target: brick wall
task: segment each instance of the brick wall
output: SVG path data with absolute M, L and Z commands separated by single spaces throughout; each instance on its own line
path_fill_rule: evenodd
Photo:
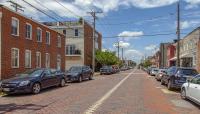
M 85 37 L 84 42 L 84 49 L 85 49 L 84 53 L 85 51 L 84 56 L 84 64 L 90 66 L 92 66 L 93 48 L 93 39 L 92 41 L 93 37 L 93 28 L 86 22 L 85 21 L 84 28 L 84 39 Z M 99 47 L 98 47 L 101 51 L 102 45 L 102 36 L 101 34 L 97 32 L 98 34 L 98 43 Z
M 56 68 L 57 58 L 57 54 L 60 54 L 62 63 L 61 64 L 61 69 L 64 70 L 65 64 L 65 54 L 64 56 L 65 48 L 64 50 L 65 43 L 65 39 L 64 35 L 60 34 L 55 31 L 30 19 L 26 18 L 23 16 L 15 13 L 5 8 L 1 7 L 0 10 L 3 14 L 2 21 L 2 30 L 1 32 L 2 36 L 1 45 L 2 43 L 1 52 L 1 74 L 2 79 L 8 78 L 13 76 L 15 74 L 23 72 L 28 69 L 24 68 L 25 64 L 25 53 L 24 53 L 26 49 L 31 50 L 32 55 L 31 56 L 31 60 L 32 68 L 36 68 L 36 61 L 35 57 L 36 55 L 36 51 L 40 51 L 41 53 L 41 67 L 45 67 L 45 53 L 49 53 L 50 55 L 50 67 L 52 68 Z M 20 57 L 19 60 L 19 68 L 11 68 L 11 48 L 18 48 Z M 11 18 L 13 17 L 19 19 L 19 36 L 12 36 L 11 33 Z M 30 23 L 32 26 L 32 40 L 29 40 L 25 39 L 25 26 L 26 22 Z M 36 41 L 36 28 L 39 27 L 42 29 L 42 42 L 40 43 Z M 47 45 L 45 41 L 46 41 L 46 31 L 49 31 L 51 35 L 51 44 Z M 61 48 L 57 48 L 57 36 L 60 35 L 62 44 Z

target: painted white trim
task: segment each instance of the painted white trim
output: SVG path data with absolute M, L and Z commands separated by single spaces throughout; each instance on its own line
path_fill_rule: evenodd
M 57 38 L 57 47 L 61 48 L 62 46 L 62 40 L 60 35 L 58 35 Z
M 19 68 L 19 58 L 20 60 L 19 54 L 20 52 L 18 48 L 11 48 L 11 68 Z M 18 55 L 18 57 L 17 64 L 18 62 L 17 66 L 12 66 L 12 57 L 13 59 L 12 54 L 12 50 L 17 50 L 18 52 L 17 57 Z
M 50 68 L 51 66 L 51 60 L 50 53 L 46 53 L 45 56 L 45 66 L 46 68 Z M 49 58 L 49 66 L 47 66 L 47 55 Z
M 36 32 L 36 40 L 37 42 L 42 42 L 42 29 L 39 27 L 37 27 Z M 40 41 L 38 41 L 37 37 L 37 33 L 39 29 L 41 32 L 41 36 L 40 34 L 41 38 L 40 36 Z
M 25 68 L 31 68 L 32 66 L 32 60 L 31 56 L 32 56 L 31 50 L 25 50 Z M 26 67 L 26 52 L 30 54 L 30 58 L 29 63 L 30 61 L 30 66 L 28 67 Z
M 31 26 L 30 34 L 30 38 L 25 37 L 27 38 L 25 39 L 32 40 L 32 25 L 31 24 L 26 22 L 26 26 L 27 25 Z M 26 32 L 25 33 L 26 35 Z
M 51 44 L 51 33 L 48 31 L 47 30 L 45 36 L 46 35 L 45 39 L 46 37 L 45 42 L 48 46 L 49 45 Z M 46 34 L 49 33 L 49 42 L 48 43 L 46 42 L 47 38 L 47 35 Z
M 36 68 L 41 68 L 41 52 L 37 51 L 36 54 Z M 39 54 L 40 62 L 39 61 L 39 66 L 37 66 L 37 54 Z
M 14 20 L 18 22 L 17 29 L 18 27 L 17 32 L 17 34 L 12 34 L 11 32 L 11 35 L 15 36 L 19 36 L 19 28 L 20 30 L 19 25 L 19 19 L 15 17 L 12 17 L 11 20 L 11 30 L 12 28 L 12 21 Z

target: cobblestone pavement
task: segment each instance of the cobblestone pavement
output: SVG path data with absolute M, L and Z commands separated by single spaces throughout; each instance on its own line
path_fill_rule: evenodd
M 55 87 L 44 90 L 38 95 L 27 94 L 21 95 L 12 95 L 8 96 L 0 97 L 0 113 L 15 114 L 79 114 L 141 114 L 200 114 L 200 110 L 197 105 L 191 102 L 180 99 L 179 91 L 169 91 L 152 77 L 147 75 L 146 73 L 140 70 L 129 70 L 121 73 L 110 75 L 105 75 L 94 77 L 94 80 L 89 81 L 85 81 L 81 83 L 70 83 L 64 87 Z

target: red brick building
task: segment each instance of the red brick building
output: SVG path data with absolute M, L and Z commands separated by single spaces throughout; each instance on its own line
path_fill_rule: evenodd
M 36 68 L 42 68 L 47 67 L 52 68 L 56 68 L 64 70 L 65 64 L 65 37 L 64 35 L 59 33 L 40 23 L 24 16 L 19 13 L 13 11 L 4 6 L 0 6 L 0 80 L 5 79 L 11 77 L 16 74 L 19 73 L 23 72 L 29 69 Z
M 167 46 L 167 62 L 168 60 L 167 66 L 169 67 L 177 65 L 176 64 L 176 56 L 175 58 L 176 51 L 176 47 L 172 44 L 171 44 Z

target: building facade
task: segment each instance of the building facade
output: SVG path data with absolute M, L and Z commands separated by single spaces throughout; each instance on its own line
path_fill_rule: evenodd
M 65 46 L 65 69 L 67 70 L 72 66 L 83 65 L 92 66 L 93 50 L 93 29 L 90 24 L 83 20 L 79 20 L 81 21 L 67 22 L 47 22 L 43 23 L 49 26 L 53 29 L 57 31 L 66 35 Z M 102 36 L 100 33 L 96 31 L 95 38 L 95 49 L 97 50 L 101 50 L 102 40 Z
M 38 68 L 55 68 L 59 69 L 64 70 L 65 64 L 65 53 L 64 55 L 65 47 L 65 36 L 62 34 L 38 22 L 26 17 L 19 13 L 15 12 L 4 6 L 0 6 L 0 79 L 6 79 L 12 77 L 16 74 L 23 72 L 29 69 Z
M 159 65 L 160 68 L 164 68 L 167 67 L 167 48 L 169 44 L 170 46 L 170 43 L 161 43 L 160 46 L 160 52 Z
M 200 36 L 200 28 L 198 28 L 194 30 L 182 39 L 180 41 L 180 65 L 183 67 L 191 67 L 199 69 L 197 67 L 199 66 L 199 62 L 200 62 L 198 57 L 198 53 L 200 49 L 200 48 L 198 48 Z
M 168 45 L 167 48 L 167 67 L 176 66 L 176 56 L 175 58 L 176 52 L 176 46 L 172 43 Z

